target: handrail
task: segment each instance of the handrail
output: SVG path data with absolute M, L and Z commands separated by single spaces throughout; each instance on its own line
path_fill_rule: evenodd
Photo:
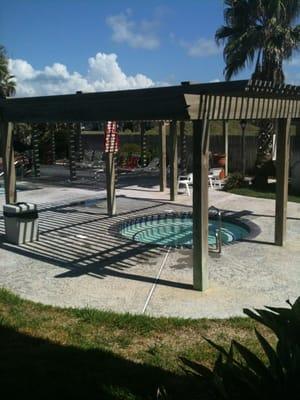
M 210 206 L 212 207 L 209 207 L 208 211 L 212 211 L 217 215 L 219 224 L 218 229 L 215 235 L 216 241 L 216 249 L 219 254 L 221 253 L 222 249 L 222 214 L 221 210 L 220 210 L 214 206 Z

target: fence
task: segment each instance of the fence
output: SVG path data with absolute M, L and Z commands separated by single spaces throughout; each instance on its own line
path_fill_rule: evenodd
M 228 162 L 229 172 L 241 171 L 242 167 L 241 151 L 242 145 L 242 140 L 241 136 L 235 135 L 229 135 L 228 140 Z M 246 173 L 252 173 L 254 169 L 256 158 L 256 136 L 246 136 Z M 85 150 L 103 150 L 103 135 L 99 134 L 100 135 L 87 135 L 83 136 L 83 145 Z M 300 160 L 300 136 L 291 136 L 291 141 L 290 164 L 291 165 Z M 224 153 L 224 146 L 223 137 L 220 135 L 211 135 L 210 140 L 210 151 L 213 153 Z M 159 142 L 159 138 L 155 135 L 146 135 L 147 147 L 150 150 L 153 157 L 158 156 Z M 140 145 L 140 135 L 121 134 L 121 149 L 123 144 L 133 144 Z M 192 136 L 187 135 L 186 140 L 187 144 L 188 164 L 188 168 L 192 169 Z M 167 146 L 168 144 L 168 136 L 167 138 Z

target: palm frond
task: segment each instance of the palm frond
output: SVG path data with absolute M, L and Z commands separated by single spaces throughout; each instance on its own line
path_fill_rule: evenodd
M 293 26 L 293 23 L 300 14 L 300 0 L 224 0 L 224 18 L 225 24 L 218 29 L 215 34 L 215 39 L 218 44 L 222 43 L 225 44 L 223 54 L 226 65 L 224 72 L 225 78 L 229 80 L 248 65 L 252 65 L 256 55 L 261 54 L 262 65 L 261 66 L 261 79 L 271 80 L 275 80 L 279 83 L 283 82 L 284 78 L 282 66 L 284 60 L 290 58 L 294 52 L 300 48 L 300 25 Z
M 0 96 L 3 97 L 11 96 L 15 94 L 16 90 L 16 82 L 13 75 L 10 74 L 9 69 L 7 56 L 6 51 L 3 45 L 0 45 Z

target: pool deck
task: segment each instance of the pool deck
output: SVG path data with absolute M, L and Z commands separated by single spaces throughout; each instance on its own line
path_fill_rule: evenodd
M 136 178 L 126 186 L 126 181 L 117 192 L 117 215 L 112 218 L 107 218 L 105 193 L 101 184 L 91 187 L 75 187 L 38 182 L 38 189 L 19 192 L 17 200 L 37 203 L 39 207 L 40 241 L 18 247 L 5 242 L 3 217 L 0 215 L 0 286 L 5 287 L 24 298 L 51 305 L 71 307 L 89 307 L 120 312 L 143 313 L 147 315 L 192 318 L 222 318 L 242 315 L 243 307 L 281 306 L 288 299 L 294 301 L 300 293 L 300 204 L 288 203 L 287 243 L 284 248 L 274 246 L 274 217 L 275 201 L 241 196 L 209 189 L 209 204 L 236 214 L 243 220 L 251 221 L 261 229 L 256 236 L 223 248 L 221 256 L 211 253 L 209 257 L 209 272 L 210 288 L 202 293 L 192 289 L 192 268 L 191 249 L 165 249 L 133 242 L 116 236 L 115 229 L 119 222 L 132 217 L 170 211 L 191 211 L 192 198 L 183 194 L 179 195 L 176 202 L 170 202 L 168 191 L 160 193 L 155 183 L 141 184 L 143 178 Z M 96 203 L 79 204 L 80 201 L 97 199 Z M 3 196 L 0 196 L 0 206 L 4 201 Z

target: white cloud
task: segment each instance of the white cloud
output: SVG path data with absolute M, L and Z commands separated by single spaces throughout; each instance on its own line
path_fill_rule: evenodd
M 218 47 L 213 39 L 201 38 L 198 39 L 198 40 L 193 43 L 189 43 L 183 40 L 180 41 L 180 45 L 185 48 L 187 49 L 187 54 L 192 57 L 205 57 L 214 55 L 219 54 L 222 50 Z
M 20 80 L 27 79 L 27 78 L 31 79 L 35 76 L 35 72 L 31 65 L 26 61 L 24 60 L 15 60 L 9 59 L 9 61 L 8 65 L 9 69 L 13 74 L 13 75 L 18 76 Z
M 300 85 L 300 73 L 297 72 L 284 70 L 285 79 L 285 83 L 287 84 L 296 85 Z
M 288 66 L 297 67 L 299 67 L 300 65 L 300 57 L 295 57 L 291 59 L 287 61 L 286 60 L 284 64 Z
M 130 9 L 123 13 L 107 17 L 106 22 L 112 30 L 112 40 L 118 43 L 125 43 L 131 47 L 136 48 L 141 48 L 145 49 L 152 50 L 159 47 L 160 43 L 158 36 L 157 38 L 156 30 L 159 24 L 159 17 L 157 17 L 152 20 L 143 20 L 138 23 L 131 18 L 132 13 Z
M 97 53 L 94 57 L 90 57 L 88 60 L 89 67 L 87 72 L 84 76 L 77 72 L 70 72 L 65 65 L 59 63 L 55 63 L 51 66 L 45 66 L 43 70 L 37 70 L 25 60 L 19 59 L 9 59 L 9 68 L 12 75 L 14 75 L 17 83 L 16 89 L 16 96 L 21 97 L 74 93 L 77 91 L 89 92 L 113 90 L 144 88 L 156 85 L 152 80 L 143 74 L 139 73 L 134 76 L 128 76 L 123 72 L 118 63 L 116 54 Z

